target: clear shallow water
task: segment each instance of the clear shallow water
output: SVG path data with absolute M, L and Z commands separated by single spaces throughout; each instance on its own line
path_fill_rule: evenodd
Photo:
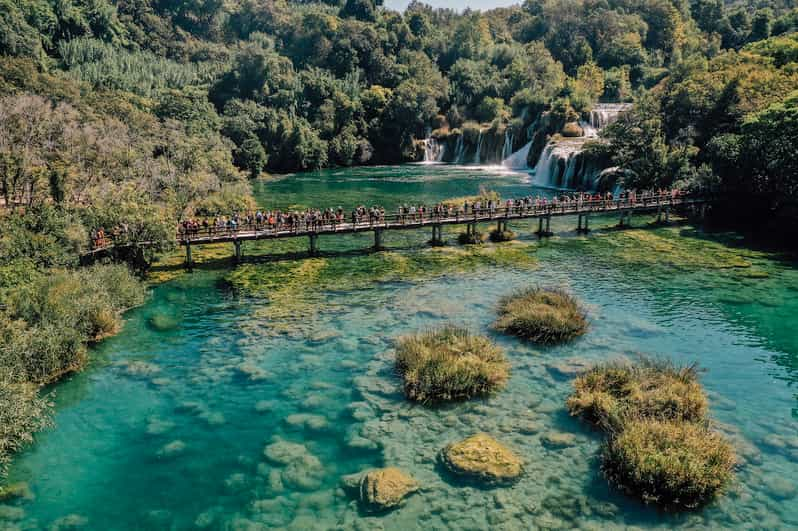
M 375 256 L 356 252 L 372 243 L 367 235 L 321 240 L 325 267 L 334 269 L 340 284 L 303 275 L 313 262 L 286 262 L 289 274 L 265 291 L 257 289 L 275 267 L 255 255 L 301 251 L 305 242 L 253 245 L 244 249 L 250 260 L 234 273 L 223 260 L 155 288 L 150 303 L 129 313 L 124 331 L 93 350 L 93 367 L 57 387 L 56 428 L 39 435 L 38 444 L 16 461 L 11 480 L 28 482 L 34 498 L 0 506 L 0 527 L 46 528 L 54 524 L 83 523 L 87 529 L 330 529 L 620 528 L 624 527 L 789 528 L 798 526 L 798 443 L 796 383 L 798 379 L 798 267 L 781 257 L 748 249 L 729 235 L 705 235 L 686 226 L 628 231 L 596 231 L 587 237 L 564 237 L 576 222 L 566 218 L 553 225 L 562 236 L 536 245 L 531 224 L 515 224 L 524 246 L 531 245 L 537 265 L 488 260 L 461 268 L 456 260 L 430 276 L 412 275 L 403 280 L 380 272 L 381 283 L 367 281 Z M 740 448 L 740 469 L 730 494 L 700 512 L 678 516 L 658 513 L 612 491 L 598 473 L 599 435 L 568 416 L 563 407 L 573 368 L 585 362 L 645 352 L 701 364 L 714 415 Z M 588 305 L 593 328 L 582 340 L 562 347 L 541 350 L 497 335 L 513 363 L 509 386 L 493 398 L 434 409 L 406 404 L 391 371 L 391 338 L 450 320 L 486 331 L 498 296 L 531 282 L 569 287 Z M 263 206 L 378 203 L 386 206 L 474 193 L 483 184 L 508 196 L 527 193 L 526 175 L 446 167 L 413 166 L 300 174 L 258 187 Z M 444 444 L 483 430 L 515 449 L 527 462 L 525 477 L 514 487 L 486 490 L 456 484 L 436 467 L 436 454 Z M 338 487 L 341 475 L 383 465 L 400 466 L 426 487 L 399 510 L 379 517 L 362 515 Z M 421 232 L 392 233 L 385 243 L 414 264 L 429 264 Z M 281 282 L 309 278 L 312 294 L 276 297 Z M 574 434 L 573 445 L 549 448 L 540 439 L 552 430 Z M 273 443 L 296 454 L 293 464 L 282 466 L 263 453 Z M 595 219 L 593 228 L 615 222 Z

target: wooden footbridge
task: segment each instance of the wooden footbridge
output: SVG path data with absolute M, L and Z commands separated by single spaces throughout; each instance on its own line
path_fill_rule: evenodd
M 506 231 L 509 222 L 515 220 L 538 219 L 537 236 L 542 237 L 551 235 L 551 217 L 578 216 L 576 231 L 588 232 L 590 215 L 615 214 L 620 216 L 619 226 L 629 226 L 633 213 L 656 212 L 658 221 L 668 222 L 672 208 L 687 208 L 697 210 L 703 216 L 709 199 L 686 195 L 645 197 L 636 199 L 575 201 L 541 204 L 525 204 L 476 209 L 448 214 L 437 214 L 427 213 L 385 215 L 377 220 L 306 222 L 302 220 L 297 224 L 277 226 L 264 223 L 239 226 L 235 228 L 223 228 L 213 227 L 182 230 L 177 234 L 177 242 L 186 248 L 186 266 L 192 267 L 192 247 L 229 242 L 234 244 L 235 256 L 238 261 L 242 258 L 242 241 L 305 237 L 309 238 L 309 254 L 314 255 L 319 253 L 319 236 L 374 232 L 374 250 L 383 249 L 383 236 L 386 231 L 431 228 L 431 245 L 442 245 L 442 226 L 447 225 L 466 225 L 466 234 L 475 235 L 477 223 L 495 222 L 499 231 Z

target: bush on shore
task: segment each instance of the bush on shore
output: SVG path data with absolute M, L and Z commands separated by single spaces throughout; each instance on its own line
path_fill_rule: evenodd
M 87 359 L 86 344 L 115 332 L 121 324 L 121 314 L 125 309 L 142 303 L 145 295 L 144 285 L 136 280 L 125 265 L 105 265 L 75 270 L 50 270 L 45 274 L 33 275 L 28 282 L 5 288 L 5 299 L 0 307 L 0 476 L 12 455 L 33 440 L 33 434 L 48 424 L 49 403 L 38 396 L 39 386 L 53 382 L 70 372 L 81 370 Z
M 408 399 L 420 402 L 432 402 L 467 399 L 475 396 L 486 395 L 502 388 L 508 379 L 509 366 L 503 350 L 485 336 L 475 335 L 460 327 L 447 326 L 434 330 L 402 337 L 396 343 L 396 370 L 404 381 L 404 392 Z
M 662 507 L 679 510 L 696 508 L 705 504 L 720 494 L 732 479 L 735 460 L 733 448 L 721 435 L 708 429 L 705 423 L 663 420 L 651 418 L 642 418 L 627 421 L 623 429 L 611 436 L 605 444 L 602 454 L 602 471 L 609 481 L 627 494 L 639 496 L 647 503 L 655 503 Z
M 678 367 L 667 361 L 642 358 L 638 363 L 607 362 L 594 367 L 574 379 L 574 393 L 567 399 L 567 406 L 570 413 L 605 429 L 617 425 L 627 416 L 654 418 L 679 421 L 698 422 L 705 419 L 708 407 L 707 398 L 698 380 L 697 366 Z
M 519 337 L 525 340 L 545 344 L 553 344 L 565 342 L 585 333 L 588 327 L 586 314 L 576 298 L 563 290 L 532 287 L 504 297 L 499 302 L 499 316 L 493 325 L 496 330 Z
M 14 382 L 8 375 L 0 375 L 0 476 L 5 475 L 12 455 L 33 441 L 33 434 L 50 424 L 48 416 L 50 405 L 46 400 L 39 397 L 36 386 L 31 384 Z

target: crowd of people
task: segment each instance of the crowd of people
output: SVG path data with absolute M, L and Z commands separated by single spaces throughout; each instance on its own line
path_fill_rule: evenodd
M 344 224 L 358 225 L 365 224 L 372 226 L 384 224 L 388 221 L 403 224 L 418 223 L 432 219 L 445 219 L 476 216 L 493 216 L 501 214 L 523 214 L 542 210 L 573 207 L 580 208 L 584 205 L 607 206 L 614 202 L 636 203 L 676 198 L 683 192 L 676 190 L 622 191 L 616 194 L 609 192 L 604 194 L 580 192 L 566 193 L 550 198 L 538 196 L 529 196 L 502 201 L 497 199 L 483 198 L 472 200 L 465 199 L 462 203 L 440 202 L 432 206 L 403 204 L 397 207 L 395 217 L 386 221 L 386 209 L 381 206 L 359 206 L 346 213 L 342 207 L 334 208 L 297 210 L 293 211 L 273 210 L 238 213 L 227 216 L 217 216 L 211 219 L 187 219 L 181 222 L 178 231 L 180 235 L 189 236 L 236 232 L 241 230 L 286 231 L 290 232 L 332 230 Z
M 678 189 L 668 190 L 661 189 L 638 192 L 633 190 L 616 193 L 608 192 L 603 194 L 582 192 L 565 193 L 549 198 L 538 195 L 504 200 L 484 198 L 454 202 L 440 202 L 432 206 L 403 204 L 397 207 L 395 217 L 386 221 L 386 210 L 381 206 L 359 206 L 346 213 L 342 207 L 321 209 L 307 209 L 303 211 L 261 210 L 207 218 L 191 218 L 183 220 L 178 227 L 179 237 L 235 233 L 242 230 L 299 232 L 307 231 L 333 230 L 345 224 L 374 226 L 384 224 L 388 221 L 403 224 L 419 223 L 432 219 L 443 219 L 521 214 L 564 208 L 579 208 L 586 206 L 606 207 L 616 202 L 629 203 L 651 202 L 678 198 L 684 193 Z M 102 227 L 93 231 L 91 237 L 95 248 L 104 247 L 111 241 L 116 241 L 128 231 L 124 224 L 107 233 Z

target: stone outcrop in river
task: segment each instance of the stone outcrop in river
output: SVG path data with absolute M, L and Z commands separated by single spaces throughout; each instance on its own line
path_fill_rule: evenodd
M 400 506 L 407 497 L 419 489 L 419 484 L 411 477 L 400 469 L 393 467 L 382 468 L 370 470 L 364 473 L 360 479 L 359 486 L 359 498 L 364 508 L 373 512 L 379 512 L 389 510 Z
M 459 442 L 450 444 L 443 449 L 440 455 L 441 462 L 450 471 L 455 474 L 476 480 L 486 485 L 494 485 L 510 483 L 519 478 L 523 472 L 523 462 L 515 453 L 485 433 L 478 433 Z

